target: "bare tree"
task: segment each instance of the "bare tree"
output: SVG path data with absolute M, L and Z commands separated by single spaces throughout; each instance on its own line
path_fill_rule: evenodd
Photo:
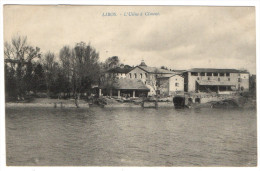
M 27 44 L 27 37 L 17 36 L 12 38 L 11 44 L 7 42 L 5 42 L 4 54 L 5 58 L 5 62 L 9 64 L 10 67 L 14 70 L 15 70 L 15 75 L 16 81 L 18 86 L 17 87 L 18 98 L 21 97 L 23 98 L 24 95 L 26 90 L 28 90 L 28 86 L 30 86 L 30 83 L 28 83 L 28 79 L 24 79 L 24 76 L 32 73 L 28 73 L 28 71 L 32 72 L 32 69 L 30 68 L 32 64 L 32 60 L 35 58 L 40 58 L 41 56 L 40 52 L 40 48 L 36 47 L 35 48 Z

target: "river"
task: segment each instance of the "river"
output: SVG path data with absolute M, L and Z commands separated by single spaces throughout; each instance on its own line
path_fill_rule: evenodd
M 235 109 L 230 110 L 220 109 L 183 109 L 165 108 L 153 109 L 131 108 L 101 108 L 79 109 L 25 108 L 6 108 L 6 137 L 7 165 L 12 166 L 256 166 L 257 160 L 257 132 L 256 109 L 247 110 Z

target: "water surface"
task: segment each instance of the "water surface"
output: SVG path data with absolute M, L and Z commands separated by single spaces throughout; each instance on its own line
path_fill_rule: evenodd
M 130 108 L 118 108 L 65 109 L 28 108 L 6 108 L 6 127 L 7 165 L 18 166 L 22 165 L 25 166 L 96 166 L 256 166 L 257 158 L 256 110 L 247 110 L 199 109 L 201 110 L 189 109 L 159 108 L 158 110 L 152 109 Z

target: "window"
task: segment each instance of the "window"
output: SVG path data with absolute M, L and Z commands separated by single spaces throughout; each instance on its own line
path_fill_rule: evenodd
M 200 74 L 201 76 L 205 76 L 205 72 L 201 72 Z
M 241 78 L 238 78 L 238 82 L 241 82 Z
M 213 76 L 218 76 L 218 73 L 213 73 Z
M 228 78 L 228 81 L 230 81 L 230 78 Z
M 142 80 L 142 73 L 140 73 L 140 77 Z
M 208 77 L 208 80 L 210 80 L 210 77 Z
M 218 78 L 218 81 L 220 81 L 220 78 Z
M 145 77 L 147 78 L 147 73 L 145 73 Z
M 191 76 L 198 76 L 198 73 L 196 72 L 191 72 Z
M 206 74 L 208 75 L 206 76 L 212 76 L 212 73 L 210 72 Z
M 222 77 L 224 76 L 224 73 L 222 73 L 218 74 Z
M 200 80 L 199 76 L 197 79 L 198 80 Z
M 225 73 L 227 74 L 225 75 L 229 77 L 230 75 L 230 73 Z
M 144 83 L 146 84 L 146 80 Z
M 123 75 L 121 72 L 121 77 Z
M 129 72 L 129 77 L 132 78 L 132 74 L 130 73 Z
M 175 83 L 175 86 L 178 87 L 179 87 L 179 83 Z
M 137 78 L 137 75 L 138 74 L 134 73 L 134 78 Z

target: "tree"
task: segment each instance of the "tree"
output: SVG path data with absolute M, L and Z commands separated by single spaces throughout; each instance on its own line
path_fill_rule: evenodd
M 64 77 L 63 80 L 64 90 L 67 94 L 67 96 L 70 96 L 70 93 L 72 89 L 71 79 L 73 74 L 71 69 L 72 69 L 73 60 L 74 56 L 73 50 L 70 49 L 69 46 L 65 46 L 60 50 L 59 57 L 61 62 L 62 68 L 61 68 L 63 72 Z
M 105 64 L 105 68 L 108 69 L 114 68 L 119 66 L 120 65 L 120 61 L 118 57 L 119 56 L 114 56 L 107 58 L 104 64 Z
M 73 63 L 73 68 L 74 82 L 76 95 L 79 95 L 80 93 L 89 92 L 89 89 L 90 91 L 92 85 L 97 84 L 98 84 L 99 81 L 100 69 L 98 61 L 99 61 L 99 53 L 89 44 L 87 45 L 83 42 L 79 42 L 81 43 L 77 43 L 74 49 L 75 55 Z
M 31 61 L 28 61 L 28 62 L 25 69 L 25 74 L 23 78 L 23 80 L 25 84 L 25 90 L 28 92 L 32 90 L 32 87 L 34 83 L 33 82 L 33 78 L 32 80 L 33 76 L 33 65 Z
M 52 87 L 54 83 L 55 85 L 55 80 L 57 76 L 58 64 L 59 63 L 55 62 L 54 58 L 55 58 L 54 54 L 50 52 L 49 52 L 45 54 L 45 59 L 43 61 L 44 72 L 46 84 L 47 91 L 47 95 L 50 96 L 51 91 L 51 87 Z
M 27 44 L 27 37 L 24 37 L 19 36 L 12 38 L 11 44 L 7 42 L 5 42 L 4 54 L 5 56 L 5 62 L 8 63 L 6 66 L 10 67 L 15 71 L 14 73 L 14 77 L 16 81 L 17 87 L 16 85 L 17 91 L 16 89 L 17 94 L 16 94 L 18 98 L 23 98 L 23 97 L 26 93 L 27 92 L 31 90 L 31 79 L 29 79 L 32 73 L 32 63 L 33 59 L 42 57 L 41 56 L 40 52 L 40 48 L 36 47 L 35 48 Z
M 14 68 L 10 67 L 6 64 L 5 65 L 5 96 L 7 101 L 9 97 L 16 98 L 17 94 L 17 87 L 16 78 L 14 77 L 15 73 L 15 72 Z
M 107 95 L 111 93 L 109 92 L 114 89 L 118 82 L 118 77 L 113 73 L 107 73 L 103 74 L 100 78 L 100 86 L 104 89 L 105 89 Z
M 33 82 L 33 85 L 32 83 L 33 90 L 35 94 L 39 91 L 43 91 L 46 90 L 46 85 L 45 76 L 43 68 L 41 64 L 37 64 L 37 65 L 34 70 L 33 79 L 32 78 Z

